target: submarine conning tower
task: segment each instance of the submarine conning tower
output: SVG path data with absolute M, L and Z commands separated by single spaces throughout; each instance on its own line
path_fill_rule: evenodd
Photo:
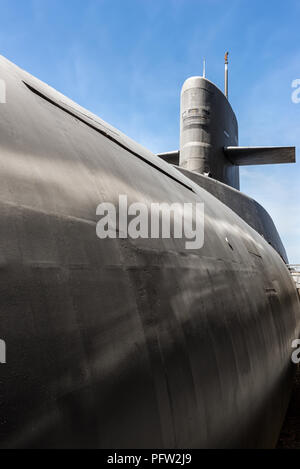
M 181 93 L 180 126 L 180 150 L 158 154 L 158 156 L 167 162 L 189 171 L 200 174 L 205 175 L 239 190 L 240 186 L 239 166 L 286 163 L 295 163 L 296 159 L 295 152 L 295 147 L 239 147 L 238 124 L 235 114 L 228 99 L 228 52 L 225 56 L 225 94 L 213 83 L 207 79 L 204 72 L 203 76 L 194 76 L 187 79 L 184 83 Z
M 233 165 L 224 152 L 224 148 L 238 145 L 238 125 L 236 117 L 228 100 L 224 94 L 211 82 L 204 77 L 196 76 L 187 79 L 184 84 L 181 93 L 180 132 L 180 155 L 179 162 L 180 166 L 191 171 L 201 173 L 239 189 L 239 166 Z

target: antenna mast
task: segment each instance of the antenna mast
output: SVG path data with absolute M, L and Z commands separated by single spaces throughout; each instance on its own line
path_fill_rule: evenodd
M 226 52 L 225 57 L 225 95 L 228 100 L 228 60 L 229 52 Z

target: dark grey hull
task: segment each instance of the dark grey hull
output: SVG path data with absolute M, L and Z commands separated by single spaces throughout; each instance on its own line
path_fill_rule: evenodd
M 150 153 L 1 58 L 1 77 L 6 80 L 8 103 L 0 108 L 0 333 L 7 345 L 7 364 L 0 366 L 0 448 L 79 447 L 116 448 L 171 448 L 274 447 L 288 406 L 293 373 L 291 343 L 299 334 L 300 300 L 282 257 L 258 232 L 214 196 Z M 205 245 L 200 251 L 186 251 L 183 240 L 99 240 L 96 236 L 96 207 L 103 201 L 117 202 L 120 193 L 127 194 L 130 201 L 157 202 L 205 202 Z M 38 91 L 34 93 L 23 81 Z

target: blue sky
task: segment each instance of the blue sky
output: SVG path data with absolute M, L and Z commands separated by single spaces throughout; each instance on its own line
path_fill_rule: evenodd
M 300 2 L 295 0 L 265 2 L 254 0 L 7 0 L 0 0 L 1 14 L 0 53 L 20 66 L 86 107 L 154 152 L 161 152 L 177 149 L 179 144 L 179 98 L 181 85 L 188 76 L 201 74 L 203 56 L 207 61 L 207 77 L 223 89 L 223 60 L 225 51 L 230 50 L 230 100 L 239 120 L 240 145 L 297 145 L 299 163 L 292 165 L 246 167 L 241 170 L 241 189 L 264 205 L 274 219 L 288 252 L 290 262 L 300 263 L 300 105 L 292 102 L 292 81 L 300 77 Z

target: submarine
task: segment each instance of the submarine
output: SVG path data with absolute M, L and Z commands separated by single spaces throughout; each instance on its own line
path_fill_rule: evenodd
M 295 162 L 295 147 L 238 147 L 238 122 L 228 99 L 228 59 L 225 64 L 225 94 L 204 76 L 191 77 L 184 83 L 180 100 L 180 150 L 156 155 L 49 86 L 2 57 L 0 61 L 0 76 L 6 95 L 0 111 L 0 336 L 6 347 L 6 361 L 0 364 L 0 449 L 77 448 L 117 449 L 275 448 L 289 402 L 295 369 L 291 360 L 292 342 L 300 336 L 300 304 L 297 289 L 289 271 L 287 254 L 271 217 L 259 203 L 240 191 L 239 166 Z M 204 243 L 201 249 L 186 250 L 184 240 L 175 237 L 150 239 L 112 238 L 100 239 L 96 235 L 98 205 L 103 202 L 117 203 L 120 194 L 126 194 L 130 202 L 142 202 L 148 207 L 153 203 L 204 203 Z

